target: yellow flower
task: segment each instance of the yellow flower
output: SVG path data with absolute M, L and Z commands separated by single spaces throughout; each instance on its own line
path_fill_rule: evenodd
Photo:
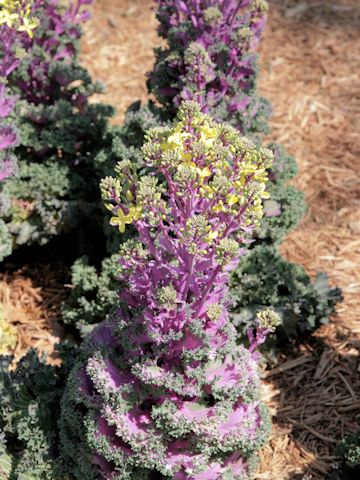
M 194 162 L 191 162 L 192 158 L 192 157 L 191 153 L 185 153 L 185 152 L 181 154 L 182 161 L 187 165 L 190 163 L 190 164 Z M 195 165 L 194 163 L 193 165 Z
M 246 178 L 245 176 L 241 176 L 240 180 L 236 181 L 234 184 L 237 188 L 241 190 L 244 186 L 245 184 Z
M 212 174 L 208 167 L 206 167 L 202 169 L 198 167 L 196 167 L 196 171 L 199 177 L 200 177 L 201 183 L 203 183 L 204 179 L 208 177 Z
M 220 200 L 217 205 L 214 206 L 213 209 L 214 212 L 226 212 L 227 210 L 222 201 Z
M 5 321 L 2 316 L 0 316 L 0 355 L 4 355 L 9 354 L 10 351 L 15 349 L 17 342 L 17 335 L 16 328 L 12 325 Z M 1 315 L 1 309 L 0 314 Z
M 270 194 L 268 192 L 264 191 L 261 193 L 261 198 L 264 199 L 268 199 L 270 198 Z
M 208 243 L 210 243 L 218 237 L 218 233 L 219 232 L 210 230 L 207 235 L 206 234 L 205 241 Z
M 241 174 L 245 176 L 251 174 L 255 173 L 256 171 L 256 166 L 250 165 L 249 165 L 243 169 L 241 173 Z
M 212 146 L 216 139 L 218 134 L 217 130 L 218 129 L 210 127 L 206 121 L 200 128 L 200 133 L 201 139 L 207 146 L 212 147 Z
M 210 198 L 210 199 L 213 198 L 214 192 L 213 188 L 207 185 L 204 185 L 200 187 L 199 192 L 203 197 Z
M 231 206 L 239 202 L 239 198 L 238 196 L 233 194 L 228 194 L 226 200 L 227 204 Z
M 167 144 L 171 149 L 179 147 L 183 145 L 183 141 L 181 133 L 179 131 L 175 131 L 173 134 L 168 137 L 167 142 Z
M 26 31 L 30 37 L 33 35 L 32 29 L 36 28 L 38 23 L 36 19 L 30 18 L 31 8 L 30 10 L 31 0 L 28 3 L 26 7 L 25 12 L 23 12 L 24 5 L 18 0 L 0 0 L 0 24 L 6 23 L 9 28 L 13 28 L 19 31 Z
M 161 142 L 160 147 L 163 152 L 167 152 L 168 151 L 173 150 L 173 147 L 167 143 L 162 143 Z
M 136 221 L 140 219 L 142 214 L 143 209 L 142 208 L 141 206 L 130 206 L 129 210 L 129 214 L 128 215 L 132 217 L 132 219 Z
M 120 207 L 117 211 L 117 216 L 112 217 L 110 220 L 110 224 L 113 226 L 118 226 L 120 232 L 123 233 L 125 232 L 126 224 L 131 224 L 133 220 L 133 218 L 131 214 L 124 215 L 124 214 L 121 208 Z

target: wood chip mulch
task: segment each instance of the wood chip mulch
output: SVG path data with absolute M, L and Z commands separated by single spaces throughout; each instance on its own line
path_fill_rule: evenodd
M 62 266 L 40 265 L 35 266 L 25 266 L 20 269 L 13 269 L 0 273 L 0 303 L 4 319 L 11 324 L 16 327 L 18 339 L 15 351 L 9 353 L 14 354 L 14 364 L 31 348 L 36 348 L 39 352 L 49 355 L 49 363 L 58 363 L 54 349 L 55 345 L 64 337 L 64 332 L 59 323 L 59 311 L 60 305 L 65 296 L 64 286 L 61 282 L 62 272 Z
M 329 326 L 322 327 L 293 357 L 283 359 L 282 368 L 273 370 L 265 379 L 264 396 L 274 416 L 273 434 L 270 443 L 263 449 L 258 479 L 324 479 L 335 460 L 334 449 L 340 438 L 359 428 L 360 412 L 360 206 L 360 138 L 358 131 L 360 124 L 360 6 L 358 1 L 289 1 L 273 0 L 269 24 L 262 45 L 262 70 L 260 78 L 260 91 L 272 101 L 274 109 L 271 138 L 283 144 L 299 163 L 299 173 L 294 184 L 305 193 L 309 208 L 301 224 L 282 244 L 281 251 L 287 259 L 302 264 L 312 276 L 317 271 L 329 272 L 331 284 L 341 286 L 345 298 Z

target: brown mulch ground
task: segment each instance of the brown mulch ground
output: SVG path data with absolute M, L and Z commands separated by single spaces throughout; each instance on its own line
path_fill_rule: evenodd
M 356 429 L 360 416 L 360 380 L 359 376 L 360 324 L 360 138 L 358 131 L 360 124 L 360 8 L 358 0 L 273 0 L 269 23 L 262 45 L 261 92 L 273 102 L 274 111 L 271 140 L 282 142 L 298 161 L 300 171 L 295 183 L 305 193 L 309 206 L 308 213 L 297 230 L 291 233 L 281 247 L 286 258 L 304 265 L 310 275 L 320 270 L 328 272 L 332 284 L 342 287 L 345 298 L 330 324 L 319 329 L 311 340 L 290 356 L 281 358 L 280 366 L 265 375 L 263 397 L 274 416 L 273 433 L 269 443 L 262 451 L 257 480 L 312 480 L 324 478 L 335 459 L 334 446 L 343 435 Z M 83 61 L 93 75 L 107 86 L 107 93 L 100 99 L 118 107 L 116 122 L 121 121 L 128 104 L 140 98 L 146 101 L 145 72 L 151 69 L 154 58 L 152 48 L 160 44 L 155 32 L 156 24 L 149 0 L 98 0 L 93 9 L 94 16 L 87 26 L 83 47 Z M 30 279 L 26 270 L 0 277 L 0 303 L 4 303 L 7 318 L 19 327 L 21 341 L 17 350 L 18 355 L 32 344 L 48 352 L 60 334 L 56 325 L 57 309 L 63 291 L 51 272 L 41 272 L 43 280 Z
M 3 318 L 16 328 L 18 340 L 14 355 L 14 362 L 18 361 L 30 348 L 35 348 L 48 355 L 50 363 L 56 363 L 56 355 L 54 355 L 54 347 L 64 336 L 64 332 L 58 322 L 59 316 L 59 307 L 65 296 L 64 284 L 61 280 L 63 267 L 59 265 L 39 265 L 18 269 L 8 268 L 6 273 L 0 273 L 0 304 Z
M 295 183 L 305 194 L 310 209 L 299 227 L 288 236 L 281 249 L 286 258 L 304 265 L 310 275 L 320 270 L 328 272 L 332 284 L 342 287 L 345 298 L 331 324 L 319 329 L 311 345 L 306 345 L 290 370 L 270 376 L 267 382 L 269 406 L 275 414 L 274 433 L 269 445 L 263 451 L 259 479 L 287 478 L 323 478 L 334 459 L 334 447 L 343 434 L 359 429 L 360 395 L 359 355 L 360 341 L 360 180 L 358 172 L 360 165 L 360 87 L 359 75 L 360 61 L 360 6 L 358 1 L 277 1 L 273 5 L 269 24 L 262 46 L 263 66 L 261 80 L 261 92 L 272 100 L 275 112 L 272 121 L 272 138 L 284 144 L 299 163 L 300 171 Z
M 157 22 L 151 8 L 153 4 L 152 0 L 95 0 L 92 10 L 93 16 L 90 22 L 86 25 L 85 36 L 82 46 L 82 61 L 89 69 L 94 78 L 106 85 L 106 94 L 93 98 L 110 104 L 116 107 L 117 114 L 114 120 L 117 124 L 122 121 L 124 113 L 131 103 L 137 100 L 145 101 L 148 99 L 145 74 L 152 69 L 154 58 L 153 49 L 162 43 L 156 32 Z

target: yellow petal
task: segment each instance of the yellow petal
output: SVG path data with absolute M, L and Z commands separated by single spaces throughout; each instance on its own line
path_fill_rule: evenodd
M 113 226 L 118 226 L 119 224 L 119 218 L 117 217 L 111 217 L 110 221 L 110 225 Z
M 182 159 L 185 164 L 189 164 L 192 159 L 192 155 L 189 153 L 182 153 L 181 156 Z M 191 163 L 193 163 L 192 161 Z
M 211 174 L 211 172 L 208 167 L 206 167 L 202 169 L 198 167 L 197 166 L 196 170 L 198 174 L 201 178 L 205 178 L 210 176 Z
M 233 205 L 239 202 L 239 197 L 233 194 L 229 194 L 228 196 L 227 194 L 227 198 L 226 201 L 229 205 Z
M 207 235 L 206 237 L 207 241 L 211 241 L 215 240 L 218 236 L 218 232 L 216 231 L 210 231 Z

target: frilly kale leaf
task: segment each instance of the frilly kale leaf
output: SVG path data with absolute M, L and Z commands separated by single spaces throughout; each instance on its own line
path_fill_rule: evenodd
M 233 303 L 231 316 L 240 334 L 244 335 L 248 326 L 253 325 L 257 311 L 267 306 L 271 306 L 281 317 L 284 322 L 278 328 L 275 336 L 267 341 L 267 347 L 280 346 L 285 344 L 294 339 L 300 339 L 323 323 L 327 323 L 329 315 L 333 314 L 336 303 L 342 300 L 341 291 L 337 288 L 330 288 L 326 274 L 320 272 L 313 283 L 302 266 L 285 261 L 274 246 L 263 246 L 259 245 L 247 252 L 239 266 L 233 273 L 230 284 L 230 296 Z
M 57 424 L 60 411 L 60 401 L 68 373 L 74 362 L 76 351 L 75 347 L 65 342 L 58 350 L 63 362 L 60 367 L 47 365 L 44 358 L 39 358 L 36 351 L 32 350 L 24 357 L 20 361 L 15 371 L 9 371 L 10 357 L 1 357 L 0 380 L 0 477 L 9 480 L 64 480 L 68 478 L 62 474 L 62 467 L 58 449 L 59 441 L 58 437 Z

